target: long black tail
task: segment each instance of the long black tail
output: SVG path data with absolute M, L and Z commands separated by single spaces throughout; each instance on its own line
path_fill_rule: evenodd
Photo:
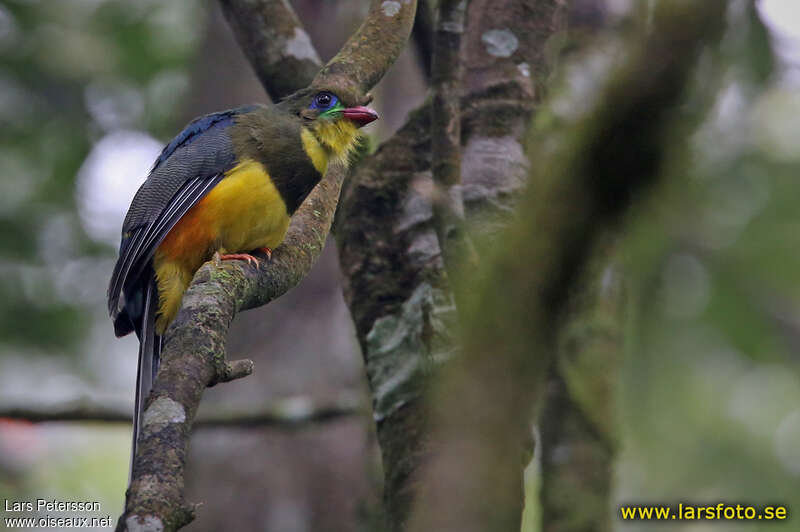
M 155 316 L 158 305 L 158 299 L 155 279 L 151 277 L 148 281 L 144 296 L 144 305 L 141 326 L 139 333 L 140 346 L 138 359 L 137 378 L 134 413 L 133 418 L 133 437 L 129 476 L 129 483 L 132 477 L 134 460 L 137 449 L 137 443 L 142 425 L 142 418 L 145 402 L 152 388 L 158 368 L 162 344 L 160 336 L 155 333 Z

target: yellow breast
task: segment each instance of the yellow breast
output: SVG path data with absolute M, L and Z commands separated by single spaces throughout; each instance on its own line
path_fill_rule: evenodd
M 216 185 L 204 199 L 206 217 L 211 219 L 217 233 L 218 249 L 221 253 L 232 253 L 251 250 L 262 247 L 276 248 L 284 239 L 290 219 L 284 202 L 265 169 L 260 163 L 250 160 L 241 163 L 229 171 L 226 178 Z
M 290 221 L 286 206 L 264 167 L 256 161 L 245 160 L 227 172 L 225 177 L 200 201 L 185 214 L 165 238 L 156 251 L 154 264 L 159 294 L 158 333 L 162 334 L 179 309 L 183 293 L 190 283 L 195 271 L 217 251 L 224 253 L 244 252 L 264 247 L 275 248 L 283 241 Z

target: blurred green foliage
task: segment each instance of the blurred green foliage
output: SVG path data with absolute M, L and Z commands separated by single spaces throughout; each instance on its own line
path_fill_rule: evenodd
M 19 0 L 0 3 L 0 176 L 0 336 L 8 348 L 27 346 L 46 352 L 58 347 L 75 349 L 87 332 L 89 307 L 102 298 L 104 279 L 93 278 L 99 288 L 92 290 L 89 300 L 72 297 L 71 290 L 59 289 L 58 284 L 74 284 L 76 280 L 60 278 L 64 265 L 80 259 L 109 257 L 113 251 L 89 238 L 81 224 L 75 198 L 75 177 L 93 144 L 107 133 L 122 129 L 142 130 L 163 139 L 173 133 L 189 83 L 189 68 L 204 26 L 205 6 L 196 0 L 165 2 L 150 0 L 60 0 L 52 2 Z
M 608 397 L 593 388 L 608 380 L 615 383 L 614 427 L 619 448 L 614 468 L 610 510 L 614 530 L 650 530 L 655 526 L 671 530 L 798 530 L 796 514 L 800 509 L 800 282 L 800 229 L 796 204 L 800 194 L 800 120 L 797 66 L 782 62 L 781 42 L 773 38 L 759 17 L 755 2 L 730 1 L 727 31 L 718 46 L 707 48 L 699 59 L 693 82 L 663 141 L 667 151 L 662 186 L 638 202 L 625 224 L 622 239 L 607 271 L 589 271 L 590 278 L 605 284 L 604 273 L 620 268 L 627 300 L 623 332 L 607 325 L 615 322 L 609 306 L 617 292 L 606 289 L 606 300 L 592 302 L 592 313 L 570 313 L 565 333 L 570 339 L 583 330 L 580 356 L 594 364 L 568 366 L 570 353 L 562 346 L 561 370 L 571 394 L 600 433 L 605 433 Z M 545 151 L 559 149 L 598 98 L 614 65 L 626 59 L 630 18 L 619 27 L 589 35 L 583 45 L 566 48 L 571 55 L 560 67 L 547 104 L 536 115 L 532 134 Z M 782 504 L 790 508 L 787 522 L 705 522 L 683 523 L 621 522 L 618 512 L 619 504 L 714 504 L 721 502 L 757 505 Z M 611 357 L 596 345 L 608 334 L 625 333 L 624 358 Z M 586 507 L 577 490 L 563 496 L 574 508 Z M 576 460 L 571 442 L 563 442 L 561 451 Z M 647 25 L 648 13 L 638 15 L 639 24 Z M 596 331 L 592 327 L 599 318 L 607 324 Z
M 775 64 L 766 31 L 751 3 L 733 2 L 729 27 L 719 47 L 700 59 L 697 79 L 669 139 L 677 147 L 666 168 L 666 183 L 633 216 L 626 249 L 634 299 L 630 310 L 629 348 L 622 368 L 620 425 L 624 442 L 619 467 L 618 497 L 621 501 L 715 503 L 788 504 L 790 515 L 800 509 L 800 372 L 800 252 L 796 200 L 800 195 L 800 151 L 795 148 L 800 129 L 797 119 L 800 91 L 784 79 L 782 65 Z M 797 530 L 797 520 L 778 523 L 714 523 L 714 530 Z M 623 530 L 644 530 L 649 524 L 627 524 Z M 696 529 L 697 525 L 687 523 L 670 529 Z

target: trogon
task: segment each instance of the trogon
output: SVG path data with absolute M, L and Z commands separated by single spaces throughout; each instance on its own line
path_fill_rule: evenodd
M 197 269 L 217 252 L 221 259 L 258 260 L 248 252 L 260 250 L 268 255 L 283 241 L 291 217 L 327 170 L 330 160 L 345 163 L 357 144 L 358 128 L 378 118 L 373 110 L 358 104 L 356 96 L 308 87 L 271 106 L 256 104 L 206 115 L 193 120 L 163 149 L 132 201 L 123 224 L 119 255 L 108 287 L 108 308 L 118 338 L 135 331 L 140 342 L 135 405 L 132 464 L 141 425 L 143 404 L 150 391 L 158 367 L 163 335 L 178 311 L 184 293 Z

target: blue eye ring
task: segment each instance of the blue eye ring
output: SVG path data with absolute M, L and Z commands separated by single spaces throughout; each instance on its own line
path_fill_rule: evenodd
M 312 100 L 310 108 L 315 109 L 322 111 L 328 110 L 335 106 L 338 102 L 338 98 L 332 93 L 327 91 L 323 91 L 316 94 Z

